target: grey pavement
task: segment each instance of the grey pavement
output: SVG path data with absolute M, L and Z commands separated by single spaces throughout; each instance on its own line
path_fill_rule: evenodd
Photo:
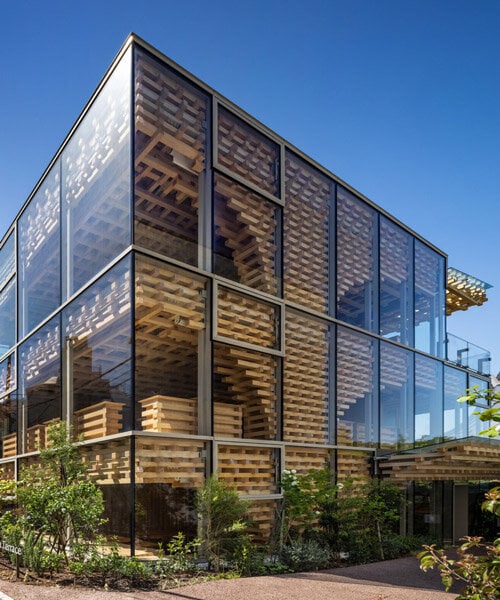
M 152 591 L 117 592 L 82 588 L 29 585 L 20 582 L 0 581 L 0 591 L 14 600 L 215 600 L 365 600 L 450 600 L 456 597 L 456 593 L 444 593 L 439 576 L 436 572 L 422 573 L 417 558 L 409 557 L 395 560 L 309 573 L 213 581 L 186 586 L 162 592 Z

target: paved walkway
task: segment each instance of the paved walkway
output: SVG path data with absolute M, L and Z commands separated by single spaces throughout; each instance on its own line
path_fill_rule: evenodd
M 62 588 L 27 585 L 20 582 L 0 581 L 0 599 L 6 600 L 5 595 L 15 600 L 197 600 L 399 600 L 452 600 L 457 594 L 444 592 L 438 574 L 432 571 L 427 573 L 420 572 L 418 560 L 410 557 L 396 560 L 310 573 L 214 581 L 187 586 L 163 592 L 110 592 L 80 588 Z

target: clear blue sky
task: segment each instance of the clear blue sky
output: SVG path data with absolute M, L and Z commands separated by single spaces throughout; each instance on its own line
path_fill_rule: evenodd
M 448 330 L 492 351 L 492 373 L 500 371 L 498 238 L 500 207 L 500 1 L 496 0 L 177 0 L 64 0 L 0 0 L 2 43 L 0 47 L 0 229 L 3 235 L 130 31 L 134 31 L 162 51 L 448 253 L 449 264 L 493 284 L 488 304 L 449 318 Z

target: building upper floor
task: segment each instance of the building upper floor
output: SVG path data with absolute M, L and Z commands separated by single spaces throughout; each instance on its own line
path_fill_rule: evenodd
M 131 35 L 3 239 L 0 248 L 0 360 L 93 282 L 116 259 L 134 247 L 193 271 L 232 282 L 267 299 L 320 316 L 443 360 L 448 359 L 487 374 L 487 355 L 476 362 L 462 363 L 465 353 L 455 355 L 446 333 L 447 282 L 451 282 L 445 254 L 223 97 L 136 37 Z M 449 311 L 465 307 L 448 302 Z

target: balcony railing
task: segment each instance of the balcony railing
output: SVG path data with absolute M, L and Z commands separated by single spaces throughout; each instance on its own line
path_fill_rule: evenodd
M 447 360 L 461 366 L 466 367 L 484 375 L 490 375 L 490 371 L 491 357 L 490 352 L 482 348 L 452 334 L 447 333 Z

